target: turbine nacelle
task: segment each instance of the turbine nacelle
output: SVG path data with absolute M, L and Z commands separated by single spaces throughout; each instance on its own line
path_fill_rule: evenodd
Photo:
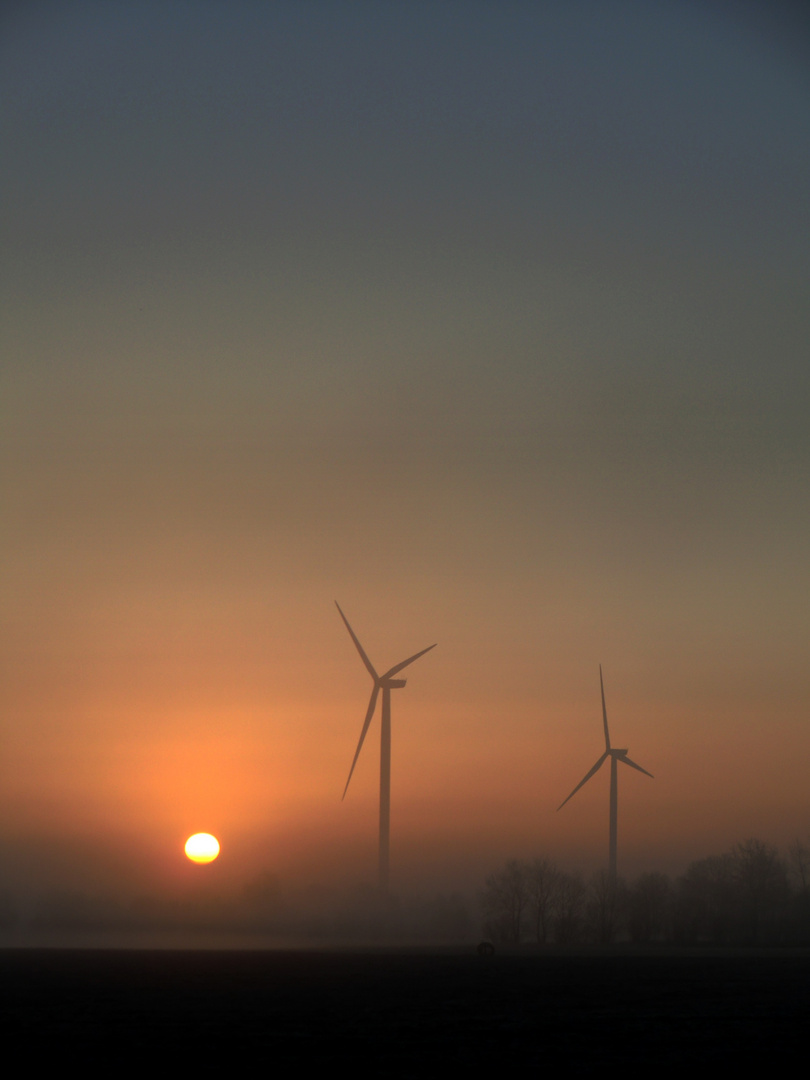
M 610 864 L 609 869 L 611 880 L 615 881 L 616 873 L 616 789 L 617 763 L 621 762 L 651 777 L 654 776 L 627 756 L 629 750 L 611 747 L 610 740 L 601 664 L 600 666 L 600 685 L 602 704 L 604 735 L 606 750 L 580 782 L 557 809 L 561 809 L 599 770 L 609 757 L 611 761 L 611 799 L 610 846 Z
M 652 774 L 628 757 L 628 749 L 610 749 L 610 756 L 621 762 L 630 766 L 653 778 L 653 774 Z
M 391 700 L 387 696 L 391 690 L 403 688 L 407 680 L 392 677 L 436 646 L 431 645 L 392 667 L 381 676 L 376 671 L 341 609 L 336 601 L 336 606 L 361 658 L 373 681 L 373 686 L 362 729 L 343 795 L 344 799 L 369 727 L 375 711 L 379 692 L 383 690 L 383 713 L 389 706 L 385 703 Z

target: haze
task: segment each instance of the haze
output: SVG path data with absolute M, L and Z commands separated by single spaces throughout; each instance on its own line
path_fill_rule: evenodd
M 373 725 L 344 803 L 340 800 L 372 686 L 333 604 L 338 600 L 379 671 L 435 641 L 393 705 L 391 885 L 474 883 L 502 858 L 547 855 L 589 869 L 606 863 L 607 769 L 554 812 L 603 749 L 598 665 L 602 663 L 613 740 L 656 777 L 621 770 L 619 873 L 672 868 L 751 835 L 782 845 L 807 832 L 810 798 L 808 567 L 810 120 L 806 16 L 792 5 L 673 3 L 8 4 L 0 20 L 2 171 L 2 708 L 0 712 L 0 838 L 4 888 L 68 886 L 162 893 L 186 887 L 185 837 L 210 830 L 223 844 L 214 872 L 235 889 L 268 872 L 298 883 L 376 879 L 379 725 Z

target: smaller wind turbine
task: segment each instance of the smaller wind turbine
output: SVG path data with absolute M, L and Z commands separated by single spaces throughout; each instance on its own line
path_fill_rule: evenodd
M 390 695 L 392 689 L 404 688 L 407 680 L 391 678 L 436 646 L 431 645 L 394 666 L 382 675 L 378 675 L 337 602 L 338 610 L 367 670 L 371 676 L 374 684 L 359 740 L 342 798 L 346 795 L 351 778 L 375 710 L 379 691 L 383 691 L 381 737 L 379 850 L 379 885 L 382 892 L 387 892 L 389 879 L 390 805 L 390 768 L 391 746 Z
M 600 666 L 600 683 L 606 751 L 558 808 L 559 811 L 573 796 L 601 767 L 607 758 L 611 758 L 609 857 L 609 880 L 611 885 L 615 885 L 617 878 L 617 766 L 620 761 L 651 777 L 653 775 L 628 758 L 628 750 L 611 748 L 607 717 L 601 663 Z

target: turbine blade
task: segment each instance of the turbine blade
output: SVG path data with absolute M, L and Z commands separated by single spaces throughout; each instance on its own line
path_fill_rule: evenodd
M 600 683 L 603 715 L 604 729 L 606 744 L 606 752 L 609 752 L 611 748 L 609 734 L 604 691 L 601 663 L 600 665 Z
M 381 678 L 385 679 L 389 678 L 400 671 L 437 646 L 434 644 L 424 649 L 402 662 L 389 669 Z
M 357 761 L 374 712 L 379 691 L 379 686 L 375 683 L 370 699 L 362 730 L 342 798 L 344 799 Z
M 619 760 L 620 760 L 641 772 L 644 773 L 654 779 L 653 775 L 646 770 L 630 759 L 625 755 L 620 756 Z
M 606 751 L 597 762 L 563 802 L 557 809 L 561 809 L 573 796 L 600 768 L 609 755 Z
M 353 631 L 347 619 L 336 600 L 336 606 L 358 651 L 364 664 L 374 680 L 376 684 L 379 680 L 378 676 L 374 668 Z

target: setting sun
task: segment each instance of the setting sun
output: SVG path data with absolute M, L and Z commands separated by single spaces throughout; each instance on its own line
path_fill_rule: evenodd
M 185 854 L 191 861 L 201 864 L 211 862 L 217 858 L 220 852 L 220 846 L 218 841 L 213 835 L 206 833 L 197 833 L 188 838 L 185 844 Z

